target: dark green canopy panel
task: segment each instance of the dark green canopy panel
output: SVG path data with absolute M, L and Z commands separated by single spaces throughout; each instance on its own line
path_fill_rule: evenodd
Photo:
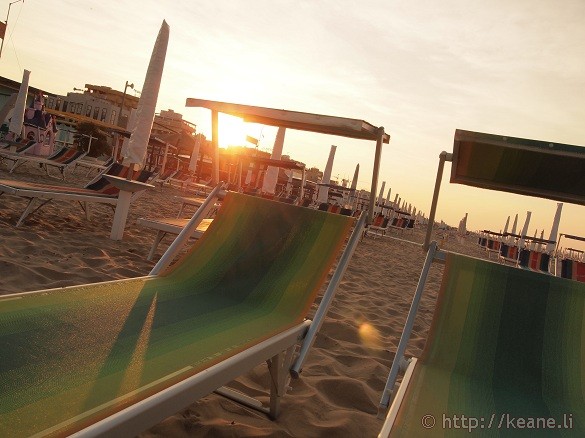
M 455 134 L 451 182 L 484 188 L 552 199 L 559 201 L 585 205 L 585 147 L 488 134 L 461 130 L 457 130 Z
M 205 234 L 171 271 L 160 277 L 146 277 L 58 289 L 36 293 L 0 297 L 0 436 L 57 435 L 69 434 L 112 414 L 205 369 L 303 321 L 355 221 L 351 218 L 229 192 L 216 217 Z

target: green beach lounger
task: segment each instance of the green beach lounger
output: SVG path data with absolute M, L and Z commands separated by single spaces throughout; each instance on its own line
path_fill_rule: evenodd
M 585 284 L 537 272 L 443 251 L 430 239 L 432 228 L 430 224 L 424 245 L 427 255 L 413 300 L 380 403 L 380 413 L 386 416 L 379 437 L 522 436 L 585 437 Z M 585 205 L 585 148 L 582 147 L 456 130 L 453 154 L 441 153 L 438 173 L 428 224 L 434 222 L 444 163 L 452 160 L 451 182 Z M 443 277 L 429 334 L 421 357 L 406 359 L 405 353 L 430 267 L 433 262 L 444 263 Z M 400 373 L 402 382 L 395 388 Z
M 182 258 L 169 268 L 164 268 L 169 262 L 164 256 L 149 276 L 130 279 L 4 296 L 0 296 L 0 436 L 59 436 L 77 433 L 81 436 L 133 436 L 171 415 L 265 361 L 269 364 L 272 380 L 270 404 L 264 411 L 276 417 L 280 398 L 284 394 L 289 370 L 299 343 L 311 344 L 319 324 L 306 319 L 310 308 L 342 250 L 342 256 L 321 302 L 329 301 L 359 238 L 366 216 L 356 219 L 230 192 L 226 196 L 218 213 L 206 232 Z M 200 211 L 213 206 L 219 190 L 219 185 L 192 219 L 195 224 Z M 222 388 L 221 392 L 240 401 L 247 398 Z M 188 236 L 188 225 L 176 241 Z
M 493 436 L 513 436 L 519 432 L 541 436 L 585 436 L 585 361 L 585 284 L 456 254 L 448 253 L 434 317 L 425 348 L 420 358 L 410 362 L 381 436 L 401 437 L 470 435 Z

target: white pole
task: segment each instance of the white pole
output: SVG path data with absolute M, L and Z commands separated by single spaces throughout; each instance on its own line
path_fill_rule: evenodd
M 557 203 L 557 209 L 553 220 L 553 224 L 551 230 L 550 235 L 548 240 L 556 242 L 559 228 L 563 203 Z M 546 252 L 551 253 L 555 247 L 555 243 L 548 243 L 546 246 Z
M 22 131 L 26 106 L 26 102 L 28 94 L 30 71 L 24 69 L 22 81 L 20 85 L 19 92 L 14 107 L 9 127 L 8 140 L 15 140 L 22 136 Z
M 383 181 L 381 186 L 377 201 L 378 205 L 378 207 L 376 207 L 376 211 L 378 212 L 382 212 L 382 206 L 384 202 L 383 194 L 385 189 L 385 185 L 386 183 L 387 182 Z
M 269 166 L 264 176 L 262 188 L 262 192 L 271 194 L 275 194 L 275 188 L 278 180 L 279 168 L 275 166 Z M 280 160 L 282 156 L 284 141 L 286 130 L 287 129 L 283 127 L 279 127 L 277 133 L 271 156 L 270 158 L 274 160 Z
M 321 183 L 324 184 L 329 184 L 330 182 L 333 164 L 336 149 L 336 145 L 332 145 L 330 151 L 329 157 L 324 171 L 323 176 Z M 318 190 L 317 202 L 322 203 L 328 203 L 328 198 L 329 186 L 321 185 Z
M 197 135 L 195 139 L 195 144 L 190 158 L 189 167 L 188 167 L 191 172 L 195 174 L 196 170 L 196 166 L 200 149 L 200 135 Z
M 518 214 L 516 214 L 515 217 L 512 228 L 511 232 L 512 234 L 516 234 L 517 225 L 518 219 Z
M 518 243 L 518 249 L 522 249 L 526 235 L 527 235 L 529 225 L 531 216 L 531 212 L 527 210 L 527 214 L 525 222 L 521 232 L 521 237 Z

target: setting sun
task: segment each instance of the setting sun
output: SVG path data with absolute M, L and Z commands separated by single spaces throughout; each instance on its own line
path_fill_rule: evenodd
M 218 119 L 218 138 L 219 146 L 225 148 L 229 146 L 240 146 L 245 144 L 246 132 L 246 125 L 240 118 L 220 113 Z

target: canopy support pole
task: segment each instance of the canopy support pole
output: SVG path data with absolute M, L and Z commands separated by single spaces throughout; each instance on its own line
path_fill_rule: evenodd
M 452 161 L 452 154 L 444 151 L 439 155 L 439 163 L 434 191 L 432 201 L 431 207 L 428 220 L 427 229 L 425 240 L 423 246 L 423 251 L 427 252 L 428 251 L 431 239 L 431 236 L 434 224 L 439 194 L 442 178 L 445 161 Z
M 369 204 L 368 212 L 366 222 L 368 226 L 372 223 L 373 219 L 375 202 L 376 200 L 377 185 L 379 174 L 379 170 L 381 159 L 382 146 L 385 133 L 384 132 L 384 127 L 379 127 L 377 131 L 376 147 L 374 164 Z
M 213 161 L 213 165 L 212 184 L 219 184 L 219 156 L 218 133 L 218 111 L 212 109 L 212 145 L 214 156 Z
M 299 354 L 290 370 L 292 378 L 298 378 L 302 370 L 302 367 L 308 353 L 323 322 L 337 288 L 343 276 L 355 249 L 361 238 L 365 220 L 366 218 L 365 213 L 362 213 L 339 260 L 338 264 L 324 293 L 319 306 L 300 349 Z

